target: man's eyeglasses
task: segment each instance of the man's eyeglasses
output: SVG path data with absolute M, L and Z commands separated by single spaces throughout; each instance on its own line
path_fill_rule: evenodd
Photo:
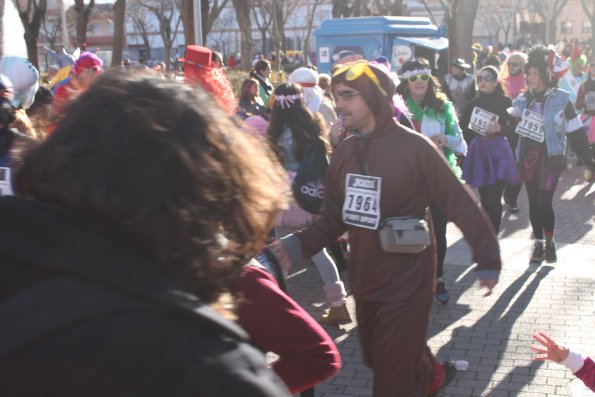
M 412 83 L 414 83 L 418 81 L 419 80 L 424 81 L 424 82 L 429 80 L 430 76 L 429 74 L 419 74 L 417 75 L 413 75 L 408 77 L 407 80 Z
M 341 99 L 345 101 L 350 101 L 352 98 L 361 94 L 360 92 L 352 91 L 344 91 L 332 95 L 335 101 L 338 101 L 338 99 Z
M 496 80 L 494 76 L 490 75 L 486 75 L 484 76 L 481 75 L 477 76 L 477 82 L 480 83 L 483 81 L 488 82 L 492 82 Z

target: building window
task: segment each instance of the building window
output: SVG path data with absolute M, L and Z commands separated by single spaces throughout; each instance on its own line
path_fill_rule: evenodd
M 572 32 L 572 22 L 562 22 L 561 25 L 561 33 L 564 34 L 571 34 Z
M 583 20 L 582 33 L 590 34 L 591 32 L 591 25 L 590 21 L 586 20 L 584 22 Z

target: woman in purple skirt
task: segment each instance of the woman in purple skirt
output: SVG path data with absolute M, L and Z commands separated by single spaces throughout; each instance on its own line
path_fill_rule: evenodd
M 470 185 L 478 189 L 480 195 L 481 203 L 488 215 L 496 232 L 500 230 L 502 211 L 502 196 L 506 184 L 518 183 L 518 179 L 516 165 L 512 151 L 507 138 L 513 131 L 513 125 L 506 110 L 511 106 L 511 99 L 505 96 L 500 82 L 498 70 L 492 66 L 486 66 L 480 70 L 477 79 L 479 91 L 479 95 L 466 106 L 460 121 L 460 125 L 469 144 L 468 152 L 463 165 L 463 179 Z

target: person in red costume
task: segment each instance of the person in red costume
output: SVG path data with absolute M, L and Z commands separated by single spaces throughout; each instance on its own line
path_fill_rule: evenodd
M 558 345 L 549 335 L 542 331 L 534 333 L 533 338 L 541 345 L 531 345 L 531 348 L 538 353 L 534 360 L 540 361 L 549 360 L 561 364 L 565 366 L 590 389 L 595 393 L 595 363 L 591 357 L 587 357 L 564 346 Z
M 217 67 L 217 64 L 213 60 L 213 52 L 208 48 L 196 45 L 187 45 L 185 57 L 178 60 L 184 64 L 184 75 L 187 82 L 191 84 L 199 84 L 211 94 L 215 97 L 217 101 L 229 115 L 236 113 L 237 103 L 230 81 L 229 81 L 222 68 Z
M 501 79 L 502 87 L 506 96 L 513 100 L 522 92 L 527 91 L 526 77 L 524 71 L 524 67 L 527 61 L 527 55 L 524 53 L 515 51 L 509 54 L 502 68 Z
M 239 323 L 248 333 L 255 344 L 263 350 L 277 354 L 280 358 L 272 364 L 272 368 L 284 382 L 292 394 L 301 392 L 323 381 L 340 370 L 341 362 L 339 353 L 332 339 L 311 316 L 282 290 L 276 280 L 257 261 L 252 261 L 250 265 L 243 268 L 236 282 L 236 290 L 240 299 L 238 311 Z

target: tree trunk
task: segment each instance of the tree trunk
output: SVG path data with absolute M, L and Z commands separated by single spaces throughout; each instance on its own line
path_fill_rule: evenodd
M 76 43 L 78 47 L 82 50 L 86 50 L 86 37 L 88 21 L 91 13 L 94 7 L 95 0 L 90 0 L 89 4 L 85 6 L 84 0 L 75 0 L 75 9 L 77 17 L 76 24 Z
M 116 1 L 113 7 L 114 15 L 114 41 L 111 64 L 112 67 L 116 66 L 120 66 L 122 63 L 123 49 L 125 42 L 125 26 L 126 4 L 126 0 L 116 0 Z
M 547 23 L 547 27 L 546 30 L 547 34 L 546 38 L 547 38 L 546 44 L 549 43 L 556 43 L 556 39 L 557 27 L 556 25 L 557 21 L 557 15 L 551 17 Z
M 198 44 L 202 45 L 206 43 L 208 33 L 210 29 L 209 28 L 209 18 L 210 6 L 209 1 L 205 1 L 199 0 L 199 1 L 201 5 L 201 25 L 202 37 L 203 43 Z
M 346 1 L 344 0 L 333 0 L 332 11 L 332 16 L 333 18 L 337 18 L 350 17 L 351 15 L 351 10 Z
M 234 8 L 236 12 L 238 24 L 240 29 L 241 39 L 241 61 L 240 68 L 247 70 L 251 68 L 251 60 L 253 47 L 251 22 L 250 15 L 250 5 L 248 1 L 244 0 L 232 0 Z
M 182 21 L 184 32 L 185 44 L 188 45 L 195 44 L 194 25 L 193 0 L 182 0 L 181 5 L 181 10 Z
M 37 47 L 37 37 L 33 36 L 30 32 L 25 32 L 24 37 L 26 45 L 28 57 L 29 61 L 39 70 L 38 60 Z
M 449 54 L 451 60 L 459 57 L 463 58 L 468 62 L 472 60 L 472 35 L 468 33 L 473 31 L 479 0 L 450 0 L 447 11 L 448 15 L 447 21 L 448 25 L 449 45 L 450 49 Z
M 165 57 L 166 69 L 169 70 L 171 65 L 170 58 L 171 60 L 171 47 L 172 47 L 171 43 L 165 44 L 164 42 Z

